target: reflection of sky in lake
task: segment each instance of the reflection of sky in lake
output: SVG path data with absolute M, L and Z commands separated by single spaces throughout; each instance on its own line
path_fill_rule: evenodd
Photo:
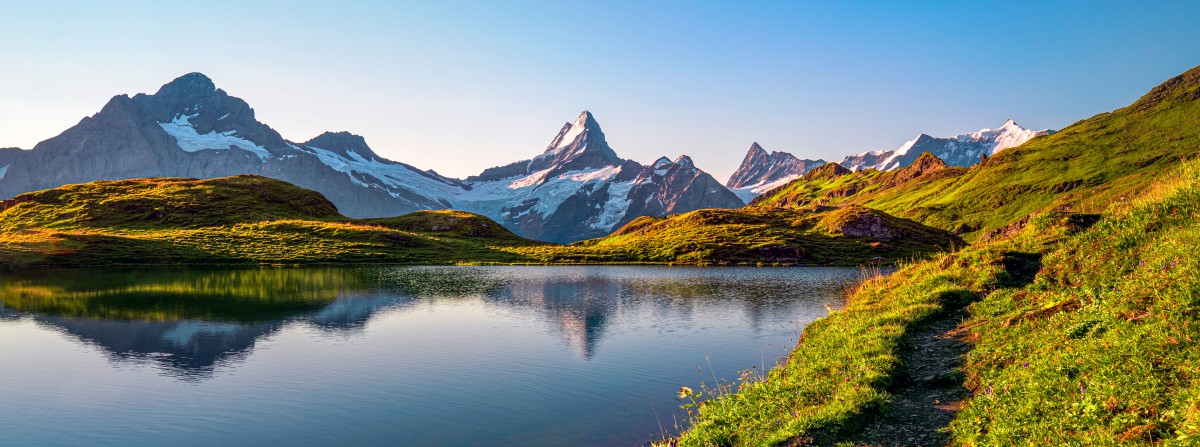
M 19 361 L 0 369 L 0 395 L 9 395 L 0 428 L 24 444 L 159 445 L 257 444 L 454 445 L 634 445 L 658 430 L 650 405 L 669 420 L 677 407 L 673 390 L 702 381 L 697 365 L 711 378 L 704 353 L 710 353 L 716 373 L 725 378 L 787 352 L 803 323 L 823 315 L 843 283 L 857 275 L 854 269 L 556 267 L 334 268 L 330 269 L 263 269 L 233 273 L 215 271 L 118 273 L 124 280 L 61 280 L 14 276 L 0 290 L 8 304 L 0 313 L 0 356 Z M 128 295 L 105 290 L 154 290 Z M 105 272 L 78 273 L 85 278 L 104 277 Z M 72 420 L 66 427 L 46 420 Z

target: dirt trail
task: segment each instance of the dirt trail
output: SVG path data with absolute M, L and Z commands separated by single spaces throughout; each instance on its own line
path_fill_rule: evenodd
M 950 334 L 970 316 L 965 309 L 958 309 L 914 327 L 913 331 L 905 336 L 905 348 L 899 352 L 902 366 L 896 377 L 896 383 L 892 390 L 892 405 L 885 413 L 877 417 L 856 433 L 846 436 L 835 436 L 822 431 L 807 439 L 812 445 L 831 446 L 848 441 L 856 446 L 871 447 L 946 447 L 951 435 L 943 431 L 969 397 L 969 392 L 962 386 L 965 378 L 961 371 L 963 359 L 972 346 Z M 1033 281 L 1041 267 L 1041 255 L 1033 253 L 1006 252 L 1002 261 L 1008 277 L 1004 285 L 1008 287 L 1022 287 Z
M 950 422 L 969 393 L 962 385 L 964 377 L 961 373 L 962 359 L 970 349 L 970 345 L 947 335 L 969 316 L 961 309 L 927 323 L 908 335 L 907 346 L 900 354 L 904 366 L 897 377 L 898 381 L 890 411 L 874 420 L 848 439 L 857 446 L 904 447 L 927 446 L 946 446 L 950 434 L 941 432 Z

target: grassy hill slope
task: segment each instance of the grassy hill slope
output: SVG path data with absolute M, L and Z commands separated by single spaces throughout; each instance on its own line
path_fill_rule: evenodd
M 779 265 L 805 264 L 860 265 L 872 262 L 891 263 L 963 244 L 961 240 L 948 232 L 863 207 L 850 206 L 841 208 L 815 207 L 808 209 L 792 209 L 759 207 L 739 210 L 701 210 L 659 218 L 642 216 L 608 236 L 564 246 L 530 247 L 518 250 L 523 253 L 551 262 L 667 263 Z
M 1195 445 L 1200 442 L 1200 301 L 1200 271 L 1193 264 L 1200 254 L 1200 160 L 1189 160 L 1200 147 L 1200 68 L 1160 85 L 1132 106 L 1081 121 L 1057 134 L 1035 139 L 970 169 L 939 169 L 896 183 L 900 174 L 867 172 L 797 180 L 749 207 L 869 204 L 885 210 L 912 207 L 908 214 L 946 229 L 965 223 L 989 229 L 1038 212 L 1002 237 L 982 240 L 957 252 L 905 265 L 890 277 L 871 275 L 849 295 L 847 307 L 807 326 L 798 346 L 767 374 L 748 371 L 738 383 L 714 387 L 706 383 L 702 398 L 708 400 L 693 417 L 677 445 L 801 445 L 812 437 L 829 443 L 851 440 L 865 424 L 888 410 L 903 370 L 900 353 L 910 341 L 909 334 L 964 307 L 970 318 L 944 337 L 958 337 L 972 345 L 959 376 L 971 393 L 949 428 L 952 446 L 1044 445 Z M 829 193 L 842 188 L 859 190 L 842 197 Z
M 1055 210 L 1088 213 L 1100 212 L 1110 205 L 1131 199 L 1156 176 L 1168 171 L 1180 161 L 1195 157 L 1200 151 L 1200 66 L 1159 85 L 1130 106 L 1077 122 L 1054 134 L 1035 138 L 1019 147 L 1007 149 L 971 169 L 945 168 L 924 173 L 905 182 L 894 182 L 905 169 L 888 174 L 871 171 L 829 178 L 799 179 L 765 194 L 750 206 L 797 206 L 817 202 L 825 204 L 853 203 L 878 209 L 943 229 L 990 230 L 998 228 L 1041 210 Z
M 484 216 L 458 211 L 425 211 L 390 218 L 348 219 L 337 213 L 336 207 L 317 192 L 261 176 L 244 175 L 209 180 L 166 178 L 94 182 L 23 194 L 5 202 L 0 217 L 0 263 L 30 265 L 314 263 L 372 262 L 377 263 L 523 262 L 530 259 L 511 250 L 515 247 L 537 246 L 546 244 L 521 238 Z
M 1200 439 L 1200 322 L 1200 271 L 1194 261 L 1200 257 L 1200 162 L 1190 162 L 1150 186 L 1140 199 L 1128 201 L 1093 226 L 1065 213 L 1041 213 L 1012 238 L 976 244 L 958 252 L 907 265 L 889 277 L 870 276 L 850 295 L 847 307 L 807 326 L 800 343 L 766 375 L 748 370 L 738 383 L 704 389 L 707 402 L 695 416 L 677 445 L 774 446 L 816 436 L 835 441 L 850 438 L 872 417 L 888 411 L 906 333 L 965 304 L 970 316 L 955 332 L 973 345 L 965 364 L 965 384 L 972 394 L 951 425 L 952 445 L 987 446 L 1030 445 L 1195 445 Z M 1032 281 L 1019 279 L 1030 270 L 1011 259 L 1039 259 Z

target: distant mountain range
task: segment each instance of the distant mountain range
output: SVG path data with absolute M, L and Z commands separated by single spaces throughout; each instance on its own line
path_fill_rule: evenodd
M 984 155 L 990 156 L 1007 148 L 1018 146 L 1035 137 L 1054 133 L 1054 130 L 1033 131 L 1021 127 L 1012 120 L 1007 120 L 999 129 L 984 129 L 977 132 L 946 138 L 937 138 L 922 134 L 895 150 L 866 152 L 848 156 L 838 164 L 852 171 L 871 169 L 883 171 L 893 171 L 909 165 L 923 152 L 929 152 L 941 159 L 949 166 L 967 167 L 980 162 Z M 751 147 L 739 168 L 725 184 L 747 204 L 755 197 L 803 176 L 806 172 L 826 163 L 822 160 L 800 159 L 787 152 L 766 152 L 756 141 Z
M 648 166 L 620 158 L 609 146 L 595 118 L 586 110 L 573 122 L 566 123 L 542 154 L 530 159 L 488 169 L 465 179 L 452 178 L 378 156 L 361 136 L 345 132 L 327 132 L 305 142 L 292 142 L 255 118 L 254 110 L 243 100 L 229 95 L 201 73 L 190 73 L 163 86 L 153 95 L 115 96 L 98 113 L 29 150 L 0 148 L 0 199 L 74 183 L 149 177 L 182 177 L 211 178 L 245 174 L 265 175 L 321 192 L 347 216 L 358 218 L 393 216 L 426 209 L 458 209 L 486 215 L 526 238 L 565 243 L 602 236 L 641 216 L 659 216 L 710 208 L 738 208 L 762 193 L 792 181 L 826 161 L 801 159 L 785 152 L 769 152 L 754 142 L 738 170 L 723 184 L 695 166 L 689 156 L 663 157 Z M 848 156 L 839 164 L 852 170 L 875 169 L 890 171 L 907 165 L 926 150 L 953 166 L 970 166 L 986 156 L 1054 131 L 1028 131 L 1010 120 L 1001 127 L 949 138 L 936 138 L 923 134 L 896 150 L 869 152 Z
M 983 156 L 990 156 L 1005 149 L 1018 146 L 1035 137 L 1055 133 L 1049 129 L 1037 131 L 1025 129 L 1010 119 L 997 129 L 984 129 L 977 132 L 946 138 L 938 138 L 923 134 L 907 142 L 896 150 L 866 152 L 846 157 L 840 164 L 853 171 L 868 169 L 876 169 L 882 171 L 892 171 L 911 164 L 922 152 L 929 152 L 941 159 L 949 166 L 967 167 L 980 162 Z
M 488 170 L 462 181 L 377 156 L 361 137 L 347 132 L 325 133 L 304 143 L 291 142 L 255 118 L 254 110 L 243 100 L 228 95 L 203 74 L 191 72 L 165 85 L 152 95 L 115 96 L 101 111 L 30 150 L 0 149 L 0 198 L 76 183 L 149 177 L 182 177 L 211 178 L 245 174 L 265 175 L 323 193 L 346 216 L 359 218 L 393 216 L 425 209 L 460 209 L 487 215 L 525 237 L 554 242 L 570 242 L 601 236 L 638 217 L 685 212 L 705 208 L 738 208 L 745 202 L 696 166 L 686 154 L 673 161 L 665 157 L 648 166 L 619 158 L 607 144 L 598 123 L 589 112 L 583 112 L 574 123 L 566 123 L 544 152 L 536 157 Z

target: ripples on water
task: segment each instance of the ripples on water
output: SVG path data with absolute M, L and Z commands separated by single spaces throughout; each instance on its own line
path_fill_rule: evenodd
M 23 445 L 567 445 L 639 445 L 660 435 L 655 413 L 670 432 L 679 409 L 674 394 L 682 384 L 694 387 L 712 375 L 704 354 L 709 353 L 717 377 L 733 379 L 739 370 L 770 363 L 790 348 L 803 324 L 826 313 L 824 304 L 838 305 L 838 291 L 859 272 L 848 268 L 504 267 L 369 267 L 365 268 L 272 268 L 233 270 L 50 270 L 3 274 L 0 285 L 0 444 Z

